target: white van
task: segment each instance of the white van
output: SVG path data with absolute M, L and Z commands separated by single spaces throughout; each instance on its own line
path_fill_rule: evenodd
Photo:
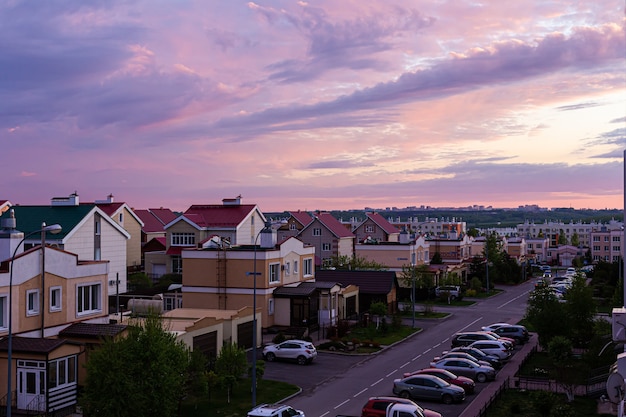
M 305 413 L 300 410 L 297 410 L 292 407 L 288 405 L 282 404 L 262 404 L 249 411 L 247 415 L 249 417 L 305 417 Z

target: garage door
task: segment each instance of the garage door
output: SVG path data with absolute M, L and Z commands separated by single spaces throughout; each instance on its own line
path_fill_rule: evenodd
M 253 322 L 252 321 L 244 323 L 238 325 L 237 328 L 238 346 L 245 349 L 251 348 L 253 345 Z
M 212 331 L 214 332 L 207 333 L 193 337 L 193 351 L 199 351 L 202 353 L 211 361 L 215 360 L 217 353 L 217 331 Z

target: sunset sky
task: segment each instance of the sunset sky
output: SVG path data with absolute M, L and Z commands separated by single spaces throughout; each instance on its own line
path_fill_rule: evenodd
M 16 204 L 48 204 L 51 198 L 78 192 L 81 201 L 101 200 L 110 194 L 136 208 L 166 207 L 182 211 L 192 204 L 214 204 L 241 194 L 244 203 L 257 203 L 262 211 L 354 209 L 415 206 L 456 207 L 475 205 L 502 207 L 537 204 L 543 207 L 623 208 L 624 152 L 626 137 L 626 41 L 623 0 L 424 1 L 392 0 L 239 1 L 235 0 L 31 1 L 12 0 L 0 2 L 0 130 L 2 170 L 0 198 Z

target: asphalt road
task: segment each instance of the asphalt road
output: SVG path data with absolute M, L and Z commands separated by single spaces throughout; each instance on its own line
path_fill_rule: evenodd
M 422 328 L 421 332 L 374 355 L 364 356 L 353 356 L 320 352 L 315 363 L 305 366 L 279 362 L 267 363 L 264 378 L 289 382 L 302 387 L 302 392 L 286 401 L 294 407 L 304 411 L 307 417 L 333 417 L 338 414 L 360 416 L 362 407 L 370 396 L 383 395 L 392 395 L 393 379 L 401 377 L 403 373 L 427 367 L 433 357 L 450 348 L 450 337 L 456 332 L 466 330 L 478 330 L 482 326 L 497 322 L 517 322 L 522 318 L 525 312 L 528 294 L 533 288 L 532 280 L 518 286 L 503 288 L 504 292 L 485 300 L 481 300 L 469 307 L 435 307 L 435 311 L 448 311 L 452 313 L 448 318 L 441 320 L 416 320 L 416 326 Z M 446 417 L 457 417 L 476 395 L 466 397 L 465 402 L 461 404 L 445 405 L 439 403 L 418 401 L 422 407 L 438 411 Z M 477 384 L 477 391 L 489 383 Z

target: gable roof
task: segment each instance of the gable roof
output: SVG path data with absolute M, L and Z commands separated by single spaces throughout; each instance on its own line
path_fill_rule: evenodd
M 254 211 L 258 212 L 263 222 L 266 220 L 262 213 L 258 210 L 257 205 L 251 204 L 227 204 L 219 205 L 192 205 L 180 216 L 171 222 L 165 225 L 166 230 L 171 225 L 179 221 L 185 221 L 201 229 L 214 228 L 236 228 Z
M 362 271 L 340 270 L 318 270 L 315 274 L 316 281 L 332 282 L 341 284 L 342 286 L 355 285 L 359 287 L 359 292 L 365 294 L 388 294 L 396 286 L 396 273 L 392 271 Z
M 298 210 L 299 211 L 295 211 L 289 212 L 290 216 L 291 216 L 303 226 L 306 226 L 312 222 L 313 220 L 312 216 L 307 212 L 302 211 Z
M 392 224 L 381 215 L 376 212 L 371 213 L 366 213 L 367 218 L 371 219 L 374 223 L 384 230 L 388 234 L 395 234 L 401 232 L 398 228 Z M 362 223 L 361 224 L 365 223 L 365 221 Z
M 148 209 L 138 209 L 134 210 L 135 214 L 143 223 L 142 230 L 146 233 L 155 233 L 164 232 L 164 226 L 167 222 L 165 222 L 152 212 Z M 168 222 L 172 220 L 176 218 L 176 215 L 168 221 Z
M 61 232 L 55 234 L 47 233 L 46 240 L 53 241 L 63 241 L 67 237 L 74 233 L 75 229 L 81 225 L 92 212 L 96 212 L 100 214 L 104 220 L 117 230 L 125 237 L 129 239 L 131 235 L 118 224 L 109 216 L 100 209 L 94 204 L 81 204 L 70 206 L 24 206 L 18 205 L 10 207 L 15 212 L 16 224 L 16 229 L 26 234 L 40 230 L 44 221 L 47 225 L 58 224 L 62 226 Z M 0 219 L 6 218 L 10 216 L 10 210 L 0 215 Z M 38 239 L 34 235 L 33 240 Z
M 356 236 L 350 231 L 340 222 L 333 216 L 327 212 L 320 212 L 314 215 L 314 219 L 318 221 L 330 231 L 334 235 L 339 238 L 353 238 Z M 303 230 L 304 230 L 311 226 L 315 221 L 311 221 Z

